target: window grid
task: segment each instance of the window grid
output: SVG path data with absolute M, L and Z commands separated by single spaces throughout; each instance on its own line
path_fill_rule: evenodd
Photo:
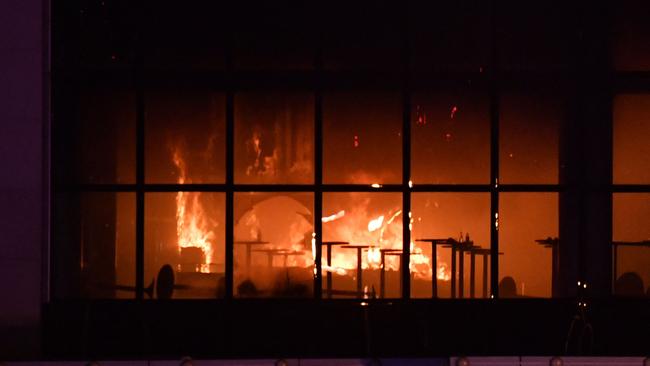
M 226 243 L 225 247 L 226 269 L 226 299 L 233 298 L 233 201 L 235 192 L 314 192 L 314 214 L 316 218 L 322 217 L 322 198 L 324 192 L 401 192 L 404 212 L 410 212 L 411 194 L 415 192 L 489 192 L 491 198 L 490 215 L 490 271 L 492 295 L 498 298 L 499 267 L 497 254 L 499 250 L 498 230 L 495 222 L 499 209 L 499 193 L 504 192 L 561 192 L 567 190 L 563 184 L 499 184 L 499 99 L 501 82 L 510 83 L 513 75 L 499 73 L 494 23 L 492 27 L 492 47 L 491 67 L 486 74 L 464 74 L 460 77 L 470 76 L 487 85 L 490 103 L 490 182 L 486 184 L 418 184 L 410 187 L 411 143 L 410 134 L 411 112 L 411 91 L 423 88 L 444 88 L 449 76 L 436 75 L 425 81 L 416 81 L 417 85 L 410 85 L 409 54 L 408 37 L 405 37 L 404 66 L 401 83 L 403 116 L 402 135 L 402 184 L 387 184 L 377 188 L 368 185 L 350 184 L 322 184 L 323 91 L 364 84 L 364 78 L 343 82 L 323 69 L 322 50 L 317 49 L 313 72 L 299 75 L 289 83 L 299 87 L 306 87 L 313 92 L 314 104 L 314 184 L 234 184 L 234 97 L 236 92 L 256 84 L 249 75 L 233 73 L 231 54 L 226 54 L 226 73 L 209 76 L 206 82 L 203 74 L 171 75 L 185 81 L 209 83 L 214 87 L 226 90 L 226 180 L 224 184 L 149 184 L 145 182 L 144 155 L 146 106 L 145 101 L 145 86 L 169 76 L 144 71 L 137 61 L 134 68 L 136 98 L 136 184 L 90 184 L 62 185 L 57 189 L 84 192 L 136 192 L 136 299 L 142 299 L 144 286 L 144 208 L 145 192 L 203 191 L 208 192 L 224 192 L 226 196 Z M 616 92 L 623 90 L 650 91 L 650 73 L 616 73 Z M 322 298 L 321 246 L 322 238 L 322 222 L 317 219 L 313 223 L 317 241 L 314 283 L 314 298 Z M 614 184 L 599 188 L 613 193 L 636 192 L 650 193 L 650 185 L 634 184 Z M 409 216 L 403 215 L 403 268 L 409 268 L 409 245 L 410 241 Z M 402 298 L 410 297 L 410 279 L 408 271 L 402 271 Z M 103 78 L 109 76 L 101 72 L 81 73 L 87 78 Z M 272 77 L 259 84 L 265 88 Z M 83 78 L 78 74 L 63 77 Z M 397 86 L 383 86 L 391 89 Z

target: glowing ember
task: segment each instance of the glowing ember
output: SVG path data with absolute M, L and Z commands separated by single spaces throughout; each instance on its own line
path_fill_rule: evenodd
M 353 143 L 353 147 L 356 148 L 358 148 L 360 144 L 359 137 L 358 135 L 354 135 Z
M 454 118 L 455 114 L 458 110 L 457 106 L 453 106 L 451 110 L 450 117 L 452 119 Z
M 208 229 L 209 223 L 200 200 L 200 192 L 178 192 L 176 196 L 176 224 L 177 238 L 179 254 L 182 248 L 189 248 L 193 247 L 201 249 L 204 255 L 204 263 L 198 263 L 200 272 L 210 272 L 209 265 L 212 261 L 213 253 L 212 245 L 215 235 L 212 231 Z M 182 184 L 186 183 L 186 165 L 181 156 L 180 150 L 176 148 L 173 155 L 173 161 L 179 172 L 178 184 Z
M 416 108 L 416 124 L 421 126 L 426 124 L 426 115 L 420 106 L 421 105 L 417 105 Z

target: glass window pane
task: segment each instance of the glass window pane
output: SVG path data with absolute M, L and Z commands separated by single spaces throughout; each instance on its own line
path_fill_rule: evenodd
M 648 27 L 648 20 L 650 17 L 650 3 L 643 0 L 621 0 L 614 3 L 614 15 L 613 28 L 611 33 L 613 37 L 612 44 L 614 66 L 617 71 L 650 71 L 650 27 Z
M 92 183 L 97 184 L 134 183 L 135 179 L 135 96 L 132 91 L 99 85 L 97 88 L 83 88 L 77 99 L 64 101 L 66 118 L 57 119 L 57 125 L 53 132 L 55 167 L 54 172 L 56 181 L 63 183 Z
M 292 93 L 276 92 L 272 93 L 249 92 L 237 94 L 235 100 L 235 182 L 248 184 L 261 183 L 285 183 L 304 184 L 313 182 L 314 126 L 313 95 L 306 93 Z
M 247 193 L 235 193 L 234 210 L 234 292 L 236 297 L 313 297 L 314 254 L 312 241 L 313 235 L 313 206 L 314 198 L 312 193 Z
M 435 267 L 436 279 L 436 298 L 449 298 L 452 294 L 452 281 L 455 281 L 455 296 L 459 298 L 487 298 L 491 292 L 489 288 L 490 208 L 490 193 L 413 193 L 412 198 L 412 235 L 411 270 L 412 274 L 411 295 L 416 298 L 432 298 L 433 288 L 432 277 Z M 435 266 L 432 257 L 434 245 L 437 261 Z M 472 271 L 472 261 L 474 261 L 474 268 Z
M 146 143 L 145 159 L 146 179 L 148 183 L 223 183 L 225 179 L 225 98 L 223 94 L 202 90 L 178 90 L 173 92 L 169 91 L 151 92 L 147 94 Z
M 174 192 L 170 193 L 147 193 L 145 199 L 145 287 L 154 281 L 156 289 L 154 293 L 156 298 L 216 298 L 223 297 L 225 293 L 225 194 L 206 192 Z M 168 272 L 172 274 L 173 281 L 169 280 Z
M 613 138 L 613 180 L 615 184 L 645 184 L 650 183 L 650 144 L 647 143 L 650 139 L 650 94 L 625 94 L 615 96 L 613 110 L 614 117 Z
M 401 134 L 402 118 L 401 96 L 397 93 L 363 92 L 340 92 L 325 95 L 323 103 L 323 181 L 328 183 L 373 184 L 401 183 L 402 171 L 402 138 Z
M 323 198 L 323 239 L 322 258 L 323 272 L 323 296 L 336 298 L 395 297 L 401 296 L 400 283 L 400 276 L 402 240 L 402 228 L 401 193 L 324 193 Z M 382 252 L 385 259 L 382 272 Z
M 544 94 L 504 94 L 501 101 L 500 140 L 500 183 L 558 184 L 559 180 L 559 139 L 560 127 L 565 118 L 564 99 L 555 96 Z
M 277 2 L 259 2 L 255 4 L 255 10 L 251 11 L 250 4 L 241 3 L 239 11 L 242 15 L 240 21 L 233 22 L 230 31 L 234 32 L 233 62 L 236 68 L 250 70 L 302 70 L 314 68 L 314 44 L 315 38 L 312 31 L 314 22 L 313 7 L 310 2 Z
M 487 65 L 490 52 L 490 44 L 489 3 L 469 1 L 456 1 L 452 2 L 418 2 L 417 6 L 409 6 L 409 28 L 411 36 L 411 67 L 415 74 L 440 71 L 461 71 L 482 72 Z
M 552 277 L 558 273 L 556 266 L 554 270 L 554 252 L 557 259 L 559 254 L 557 250 L 559 232 L 558 193 L 501 193 L 499 200 L 499 249 L 502 254 L 499 259 L 499 296 L 503 298 L 516 297 L 552 297 Z
M 322 18 L 336 20 L 325 22 L 323 34 L 323 57 L 325 69 L 333 70 L 368 70 L 388 72 L 401 72 L 403 43 L 400 31 L 401 21 L 398 10 L 391 4 L 380 2 L 362 2 L 348 2 L 344 4 L 333 2 L 328 2 L 318 11 L 323 13 Z
M 556 4 L 542 0 L 521 2 L 516 0 L 499 1 L 497 13 L 499 56 L 502 67 L 508 69 L 521 70 L 540 69 L 538 70 L 569 69 L 572 65 L 570 61 L 574 59 L 573 52 L 577 47 L 575 41 L 578 37 L 577 19 L 579 10 L 569 2 L 564 4 L 560 10 Z
M 56 298 L 135 298 L 135 193 L 58 193 L 55 198 L 54 242 L 55 240 L 54 264 L 56 275 L 53 281 Z
M 618 296 L 627 296 L 642 297 L 646 295 L 650 296 L 650 194 L 617 193 L 613 195 L 613 238 L 614 272 L 615 276 L 614 291 Z
M 413 96 L 411 133 L 412 179 L 414 183 L 470 184 L 475 183 L 488 183 L 490 172 L 490 131 L 489 108 L 487 98 L 480 95 L 460 91 L 456 93 L 418 93 Z
M 129 1 L 100 1 L 98 2 L 84 2 L 76 6 L 72 5 L 68 7 L 72 12 L 68 21 L 78 26 L 73 39 L 79 43 L 79 59 L 82 67 L 93 68 L 116 68 L 125 70 L 134 63 L 135 36 L 137 17 L 137 11 Z M 65 51 L 71 51 L 75 42 L 70 42 L 69 38 L 61 43 L 70 47 Z M 76 65 L 76 60 L 68 58 L 69 63 L 64 66 Z M 68 52 L 55 52 L 66 56 Z
M 144 66 L 153 69 L 196 70 L 225 70 L 226 31 L 225 31 L 228 12 L 223 10 L 223 5 L 215 2 L 195 2 L 190 6 L 180 6 L 172 3 L 152 2 L 147 8 L 146 25 L 140 27 L 144 39 L 140 44 Z

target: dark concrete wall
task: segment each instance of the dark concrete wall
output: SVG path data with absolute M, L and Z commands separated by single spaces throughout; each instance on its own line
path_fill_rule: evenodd
M 46 244 L 47 220 L 46 163 L 44 158 L 47 114 L 46 84 L 50 77 L 47 71 L 47 17 L 46 0 L 3 0 L 0 4 L 0 358 L 24 358 L 39 357 L 39 329 L 42 299 L 46 290 L 41 286 L 44 270 L 43 252 Z

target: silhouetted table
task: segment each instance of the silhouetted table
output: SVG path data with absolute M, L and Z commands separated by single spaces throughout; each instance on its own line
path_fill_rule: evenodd
M 380 298 L 385 298 L 385 255 L 391 255 L 391 253 L 397 254 L 401 257 L 402 250 L 395 248 L 387 248 L 383 249 L 380 249 L 381 257 L 380 280 Z
M 549 238 L 535 240 L 536 243 L 543 246 L 545 248 L 551 248 L 552 252 L 552 293 L 556 297 L 557 285 L 560 264 L 559 263 L 560 256 L 559 255 L 559 240 L 556 236 L 556 238 L 547 237 Z
M 362 268 L 362 250 L 372 247 L 369 245 L 344 245 L 340 248 L 351 249 L 356 249 L 357 253 L 357 291 L 360 297 L 363 293 Z
M 488 258 L 491 254 L 491 250 L 488 248 L 484 248 L 476 246 L 469 250 L 467 254 L 470 255 L 470 297 L 473 298 L 475 297 L 475 256 L 480 254 L 483 258 L 483 298 L 487 298 L 488 296 L 487 287 L 488 289 L 488 269 Z M 503 252 L 499 252 L 498 255 L 503 255 Z
M 437 283 L 437 245 L 450 245 L 457 241 L 451 238 L 434 238 L 432 239 L 416 239 L 416 242 L 426 242 L 431 244 L 432 260 L 433 264 L 432 285 L 432 297 L 435 298 L 438 296 Z M 455 256 L 455 250 L 452 247 L 452 252 Z M 455 293 L 455 284 L 453 290 Z M 456 275 L 453 275 L 454 280 Z M 455 264 L 454 267 L 455 270 Z
M 250 270 L 251 264 L 251 252 L 252 246 L 257 245 L 263 245 L 268 244 L 270 243 L 266 241 L 254 240 L 249 240 L 247 241 L 234 241 L 235 246 L 236 245 L 245 245 L 246 247 L 246 264 L 247 272 L 251 271 Z
M 262 248 L 260 249 L 254 249 L 250 251 L 252 252 L 261 253 L 265 253 L 267 256 L 267 267 L 271 268 L 273 265 L 273 257 L 277 255 L 281 255 L 285 249 L 266 248 Z
M 464 253 L 474 247 L 473 241 L 466 241 L 462 242 L 451 239 L 451 243 L 448 245 L 443 245 L 444 248 L 451 248 L 452 252 L 451 284 L 451 297 L 456 299 L 456 281 L 457 283 L 456 274 L 456 259 L 457 252 L 459 257 L 458 263 L 459 271 L 458 281 L 459 297 L 464 298 Z
M 331 262 L 331 247 L 339 245 L 348 245 L 350 242 L 342 241 L 322 241 L 322 245 L 327 247 L 327 251 L 326 256 L 328 268 L 332 265 Z M 327 270 L 327 295 L 330 299 L 332 295 L 332 275 L 331 270 Z

